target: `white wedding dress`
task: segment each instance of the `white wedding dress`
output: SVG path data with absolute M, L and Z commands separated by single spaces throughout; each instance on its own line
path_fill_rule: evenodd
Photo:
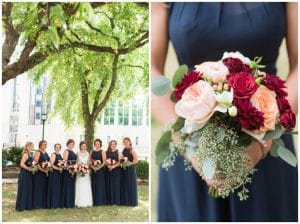
M 75 192 L 75 206 L 78 207 L 85 207 L 92 206 L 93 204 L 92 192 L 91 185 L 91 178 L 89 173 L 82 177 L 80 173 L 77 173 L 76 179 Z M 87 152 L 83 153 L 80 152 L 79 151 L 77 155 L 79 164 L 81 163 L 89 165 L 89 153 Z

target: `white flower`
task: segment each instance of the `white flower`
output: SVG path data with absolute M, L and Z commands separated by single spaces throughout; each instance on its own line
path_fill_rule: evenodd
M 223 106 L 227 108 L 231 106 L 232 105 L 233 97 L 233 92 L 232 90 L 230 91 L 224 91 L 221 93 L 215 93 L 215 98 L 218 103 Z
M 240 52 L 236 51 L 237 52 L 224 52 L 222 59 L 222 60 L 226 58 L 230 58 L 230 57 L 239 59 L 245 64 L 249 65 L 251 62 L 251 60 L 247 57 L 243 56 Z
M 237 115 L 237 110 L 236 106 L 231 106 L 228 110 L 229 115 L 232 117 L 238 116 Z

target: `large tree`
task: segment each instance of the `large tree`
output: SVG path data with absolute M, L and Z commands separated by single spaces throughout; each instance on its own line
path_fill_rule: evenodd
M 46 73 L 50 76 L 50 84 L 46 93 L 47 99 L 52 101 L 52 116 L 59 115 L 67 127 L 77 124 L 83 125 L 88 148 L 91 149 L 95 130 L 95 124 L 100 113 L 113 95 L 123 100 L 139 92 L 145 92 L 148 85 L 148 5 L 144 3 L 9 3 L 3 3 L 3 22 L 5 29 L 5 40 L 3 46 L 3 83 L 12 78 L 27 71 L 32 78 L 37 81 Z

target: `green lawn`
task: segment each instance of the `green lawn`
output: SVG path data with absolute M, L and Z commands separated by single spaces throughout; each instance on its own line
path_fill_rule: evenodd
M 2 212 L 3 222 L 11 222 L 15 221 L 26 222 L 35 222 L 39 221 L 48 222 L 50 221 L 55 222 L 60 222 L 64 221 L 73 222 L 83 221 L 88 222 L 108 222 L 112 221 L 117 222 L 130 222 L 128 221 L 146 222 L 148 221 L 149 195 L 148 189 L 148 185 L 138 185 L 139 206 L 135 207 L 117 206 L 100 206 L 88 208 L 60 209 L 43 209 L 19 212 L 15 211 L 16 190 L 17 184 L 6 184 L 2 186 L 2 207 L 3 211 Z

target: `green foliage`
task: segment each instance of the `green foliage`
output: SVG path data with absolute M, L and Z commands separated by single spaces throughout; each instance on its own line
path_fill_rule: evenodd
M 142 180 L 148 180 L 149 178 L 149 163 L 147 161 L 143 160 L 139 160 L 136 166 L 136 169 L 137 177 Z
M 283 129 L 278 123 L 275 127 L 275 130 L 273 131 L 268 131 L 264 137 L 264 140 L 271 139 L 276 139 L 280 138 L 283 133 L 284 130 Z
M 156 146 L 155 152 L 156 158 L 156 162 L 157 164 L 161 164 L 170 153 L 169 144 L 170 146 L 171 139 L 171 135 L 172 135 L 171 131 L 166 131 L 160 138 Z
M 186 65 L 181 65 L 176 71 L 173 77 L 172 82 L 173 88 L 176 88 L 177 83 L 181 82 L 183 77 L 188 71 L 188 66 Z
M 151 89 L 152 93 L 158 96 L 162 96 L 167 94 L 170 88 L 170 85 L 171 81 L 167 78 L 164 76 L 157 76 L 159 77 L 155 77 L 151 84 Z
M 3 149 L 2 152 L 2 166 L 5 166 L 8 161 L 13 162 L 11 163 L 15 166 L 19 166 L 21 160 L 23 147 L 11 147 L 11 148 Z
M 290 165 L 296 167 L 297 163 L 297 159 L 293 153 L 288 149 L 285 147 L 284 142 L 280 139 L 274 139 L 273 142 L 272 146 L 270 150 L 270 154 L 275 157 L 279 157 L 278 156 Z

